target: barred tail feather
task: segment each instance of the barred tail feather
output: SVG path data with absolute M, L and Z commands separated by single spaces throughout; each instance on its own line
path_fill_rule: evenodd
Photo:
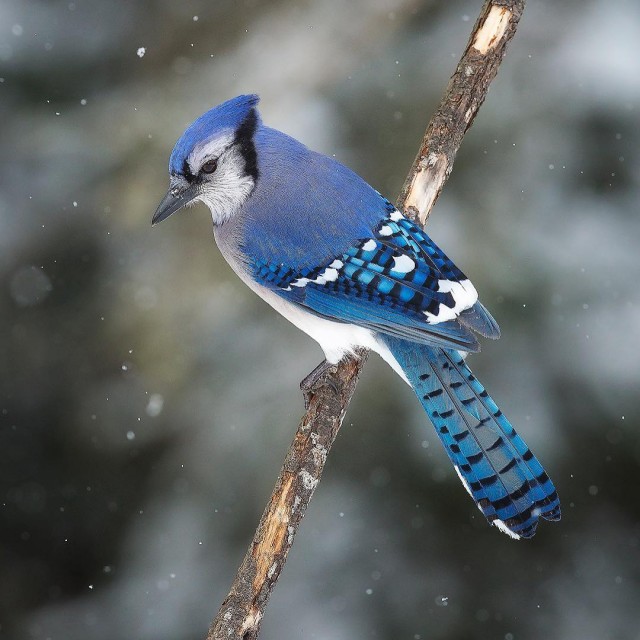
M 560 520 L 560 503 L 554 486 L 539 462 L 467 366 L 459 352 L 415 344 L 385 335 L 384 340 L 421 402 L 434 426 L 463 484 L 487 519 L 502 531 L 515 538 L 531 538 L 534 534 L 540 517 L 550 520 Z

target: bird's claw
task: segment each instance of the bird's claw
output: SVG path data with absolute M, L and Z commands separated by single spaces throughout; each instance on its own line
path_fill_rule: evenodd
M 318 386 L 328 385 L 336 395 L 339 390 L 333 376 L 337 370 L 336 365 L 329 363 L 326 359 L 301 381 L 300 387 L 304 397 L 305 406 L 305 410 L 309 409 L 311 397 Z

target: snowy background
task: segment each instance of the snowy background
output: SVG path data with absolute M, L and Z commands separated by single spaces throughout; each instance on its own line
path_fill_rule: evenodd
M 167 158 L 178 135 L 202 111 L 241 92 L 258 92 L 265 121 L 342 160 L 394 200 L 479 10 L 481 0 L 235 1 L 3 1 L 0 14 L 0 637 L 18 640 L 195 640 L 201 638 L 226 593 L 274 482 L 303 406 L 297 384 L 322 358 L 318 348 L 241 285 L 214 248 L 209 213 L 199 206 L 151 230 L 150 218 L 167 185 Z M 640 639 L 640 533 L 638 399 L 640 324 L 640 122 L 640 4 L 632 0 L 531 1 L 489 96 L 459 154 L 454 172 L 429 222 L 429 232 L 474 282 L 504 333 L 470 363 L 547 468 L 563 499 L 562 523 L 542 523 L 533 541 L 515 542 L 488 526 L 466 494 L 411 392 L 379 360 L 371 358 L 265 619 L 263 640 L 284 638 L 418 640 L 455 638 L 617 640 Z

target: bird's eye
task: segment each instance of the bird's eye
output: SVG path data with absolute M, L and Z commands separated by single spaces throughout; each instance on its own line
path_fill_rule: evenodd
M 211 159 L 203 164 L 201 168 L 202 173 L 210 174 L 214 172 L 217 168 L 218 163 L 217 159 Z

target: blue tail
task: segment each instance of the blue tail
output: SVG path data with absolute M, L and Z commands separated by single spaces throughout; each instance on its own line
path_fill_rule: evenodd
M 560 520 L 560 503 L 553 484 L 536 458 L 465 363 L 459 352 L 425 346 L 388 336 L 381 336 L 400 365 L 426 411 L 463 483 L 487 519 L 501 530 L 515 538 L 531 538 L 534 534 L 540 517 L 550 520 Z

